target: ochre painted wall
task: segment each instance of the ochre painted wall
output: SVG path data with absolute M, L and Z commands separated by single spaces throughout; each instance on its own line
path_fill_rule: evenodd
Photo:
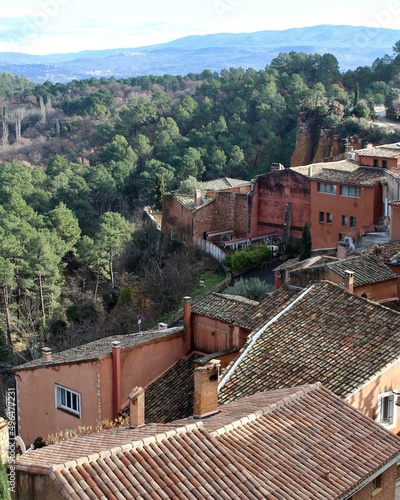
M 95 424 L 98 416 L 98 403 L 97 388 L 99 368 L 99 361 L 95 361 L 40 367 L 35 369 L 18 371 L 16 375 L 18 406 L 18 432 L 28 447 L 38 436 L 46 438 L 48 434 L 75 427 Z M 81 394 L 82 418 L 78 417 L 56 408 L 55 391 L 55 383 Z
M 398 288 L 398 284 L 399 278 L 387 281 L 376 283 L 372 283 L 356 287 L 353 288 L 353 293 L 359 296 L 366 296 L 365 298 L 376 301 L 385 299 L 389 298 L 393 298 L 397 296 Z M 327 272 L 326 277 L 319 279 L 326 279 L 334 283 L 339 284 L 343 284 L 344 279 L 334 271 L 327 268 Z
M 400 362 L 398 362 L 390 367 L 379 376 L 375 378 L 364 387 L 358 391 L 353 395 L 346 399 L 347 403 L 356 408 L 369 417 L 375 419 L 377 414 L 378 402 L 378 395 L 394 390 L 399 393 L 400 389 Z M 388 430 L 396 434 L 400 431 L 400 407 L 395 406 L 396 416 L 396 425 Z
M 155 380 L 169 368 L 173 366 L 183 355 L 183 337 L 181 332 L 177 334 L 166 336 L 156 340 L 125 349 L 121 349 L 121 408 L 126 405 L 128 393 L 136 386 L 145 387 L 151 382 Z M 112 367 L 112 357 L 109 355 L 101 359 L 101 397 L 102 419 L 112 419 L 113 390 Z
M 208 354 L 223 351 L 229 349 L 234 346 L 240 349 L 244 344 L 247 337 L 248 331 L 237 326 L 231 327 L 226 323 L 213 318 L 209 318 L 196 314 L 192 314 L 193 349 Z
M 113 391 L 112 358 L 110 353 L 99 360 L 88 362 L 39 367 L 35 369 L 18 371 L 16 375 L 19 419 L 19 433 L 28 446 L 39 436 L 45 438 L 52 433 L 81 426 L 95 426 L 98 421 L 112 418 Z M 183 341 L 182 332 L 171 335 L 126 349 L 121 349 L 121 408 L 123 406 L 131 389 L 136 386 L 146 386 L 183 356 Z M 82 419 L 56 408 L 55 399 L 55 383 L 81 394 Z
M 382 216 L 383 211 L 382 192 L 382 187 L 379 183 L 372 187 L 361 187 L 360 197 L 344 196 L 340 195 L 340 184 L 336 184 L 336 194 L 318 192 L 318 181 L 314 180 L 311 183 L 311 209 L 310 226 L 312 238 L 312 249 L 335 247 L 339 240 L 339 234 L 343 233 L 357 241 L 363 226 L 372 226 L 377 219 Z M 348 227 L 342 226 L 342 215 L 348 216 Z M 350 227 L 350 217 L 356 217 L 356 227 Z M 325 222 L 320 224 L 320 212 L 325 213 Z M 327 213 L 332 214 L 332 223 L 327 223 Z
M 390 239 L 391 241 L 400 240 L 400 206 L 396 206 L 392 205 L 390 207 Z
M 400 158 L 379 158 L 364 156 L 359 156 L 356 152 L 356 159 L 360 166 L 376 167 L 375 166 L 375 158 L 378 162 L 378 168 L 383 168 L 382 165 L 382 161 L 387 161 L 387 167 L 385 168 L 389 169 L 400 165 Z

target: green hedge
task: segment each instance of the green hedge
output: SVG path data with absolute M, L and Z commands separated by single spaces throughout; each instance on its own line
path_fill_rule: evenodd
M 224 260 L 224 264 L 226 267 L 230 267 L 232 271 L 237 271 L 262 264 L 262 263 L 271 259 L 271 251 L 267 245 L 260 244 L 250 248 L 246 249 L 237 251 L 234 253 L 226 256 Z

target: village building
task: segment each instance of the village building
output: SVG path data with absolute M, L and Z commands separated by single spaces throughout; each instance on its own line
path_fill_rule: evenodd
M 207 240 L 221 247 L 223 242 L 235 238 L 239 238 L 247 235 L 247 195 L 251 187 L 251 182 L 235 179 L 223 178 L 213 181 L 203 182 L 193 195 L 188 195 L 176 193 L 164 196 L 163 201 L 162 232 L 164 236 L 186 245 L 193 245 L 195 240 Z
M 399 297 L 399 276 L 386 265 L 369 254 L 353 255 L 346 259 L 338 259 L 327 256 L 317 256 L 301 261 L 295 258 L 292 262 L 284 263 L 275 269 L 275 284 L 277 289 L 285 283 L 289 283 L 294 286 L 305 287 L 312 281 L 325 280 L 344 285 L 351 292 L 377 302 L 385 301 L 389 299 L 394 300 Z
M 46 500 L 106 498 L 183 498 L 187 499 L 210 498 L 220 499 L 241 498 L 305 498 L 361 500 L 379 495 L 382 500 L 394 499 L 397 462 L 400 458 L 400 439 L 346 403 L 319 383 L 255 394 L 218 407 L 217 389 L 219 380 L 218 363 L 194 370 L 195 385 L 192 418 L 164 424 L 145 423 L 144 414 L 145 391 L 135 387 L 130 393 L 130 426 L 111 430 L 74 439 L 23 454 L 16 462 L 17 498 Z
M 44 351 L 44 360 L 33 361 L 16 368 L 19 434 L 28 445 L 38 437 L 84 425 L 95 425 L 98 420 L 116 418 L 127 406 L 126 395 L 132 385 L 141 384 L 151 396 L 146 409 L 155 421 L 188 417 L 193 387 L 190 367 L 202 365 L 217 358 L 225 371 L 220 388 L 220 402 L 225 403 L 256 392 L 287 388 L 295 385 L 321 382 L 331 391 L 396 434 L 400 429 L 400 417 L 397 410 L 395 393 L 400 391 L 400 357 L 397 350 L 400 337 L 400 314 L 348 291 L 342 286 L 325 281 L 313 282 L 304 289 L 286 285 L 259 303 L 213 293 L 192 304 L 188 296 L 184 302 L 184 326 L 160 331 L 113 337 L 55 354 L 50 359 Z M 175 414 L 166 410 L 169 401 L 177 401 Z M 179 384 L 174 376 L 184 366 Z

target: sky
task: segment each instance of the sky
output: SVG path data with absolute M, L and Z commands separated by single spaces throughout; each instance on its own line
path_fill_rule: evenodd
M 171 41 L 189 35 L 201 35 L 215 33 L 235 33 L 277 30 L 326 24 L 344 24 L 348 25 L 400 29 L 400 0 L 338 0 L 323 3 L 319 0 L 286 1 L 250 0 L 139 0 L 15 0 L 9 3 L 3 0 L 0 9 L 0 52 L 21 52 L 32 54 L 68 53 L 86 50 L 117 48 L 133 48 Z

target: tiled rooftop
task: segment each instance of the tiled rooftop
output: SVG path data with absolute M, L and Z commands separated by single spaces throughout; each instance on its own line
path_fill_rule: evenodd
M 187 417 L 192 414 L 193 406 L 193 401 L 194 381 L 193 376 L 194 368 L 193 363 L 201 355 L 193 353 L 190 357 L 181 359 L 170 369 L 162 375 L 145 390 L 145 418 L 146 422 L 152 422 L 163 423 Z M 129 415 L 129 406 L 121 412 L 124 417 Z
M 249 186 L 251 185 L 251 182 L 243 180 L 224 177 L 217 179 L 203 182 L 199 183 L 199 187 L 204 191 L 215 192 L 228 190 L 234 188 Z M 210 198 L 206 196 L 202 196 L 202 201 L 200 205 L 196 207 L 194 193 L 192 195 L 180 194 L 176 192 L 173 197 L 186 208 L 190 211 L 193 212 L 213 202 L 215 198 Z
M 321 281 L 313 283 L 294 299 L 288 300 L 284 309 L 275 312 L 275 316 L 260 322 L 259 330 L 255 330 L 250 334 L 237 359 L 228 366 L 220 386 L 219 398 L 221 403 L 229 402 L 259 391 L 264 391 L 320 381 L 329 389 L 344 399 L 353 393 L 363 384 L 399 357 L 398 348 L 400 340 L 400 314 L 368 300 L 349 293 L 340 286 L 327 282 Z
M 386 262 L 388 263 L 392 261 L 394 263 L 398 262 L 400 265 L 400 241 L 396 241 L 394 242 L 386 243 L 382 245 L 377 245 L 368 247 L 362 250 L 362 254 L 366 254 L 371 255 L 375 258 L 381 262 Z
M 386 183 L 386 178 L 383 169 L 367 167 L 359 167 L 359 165 L 349 160 L 342 160 L 337 162 L 327 163 L 318 163 L 306 166 L 294 167 L 291 169 L 314 180 L 333 182 L 349 185 L 356 185 L 368 187 L 373 186 L 376 182 Z
M 390 144 L 358 150 L 355 152 L 360 156 L 364 156 L 384 158 L 396 158 L 400 157 L 400 146 L 396 143 Z
M 359 165 L 349 160 L 342 160 L 338 161 L 329 163 L 325 162 L 315 163 L 305 166 L 291 167 L 291 169 L 301 174 L 306 176 L 311 177 L 319 176 L 323 170 L 328 170 L 332 169 L 336 171 L 352 172 L 358 169 Z
M 383 282 L 399 278 L 400 277 L 388 267 L 370 255 L 363 255 L 357 257 L 341 260 L 327 264 L 327 267 L 335 272 L 344 279 L 346 270 L 353 271 L 354 273 L 354 286 L 357 287 L 369 284 Z
M 391 168 L 386 170 L 385 172 L 387 176 L 391 176 L 396 178 L 400 178 L 400 167 L 393 167 Z
M 376 471 L 391 466 L 399 457 L 400 439 L 345 403 L 319 384 L 258 394 L 219 408 L 221 412 L 201 421 L 186 421 L 184 426 L 178 422 L 164 429 L 151 426 L 139 429 L 120 429 L 70 441 L 25 454 L 18 460 L 17 469 L 49 475 L 64 498 L 73 499 L 110 498 L 149 498 L 221 499 L 310 498 L 330 500 L 350 494 Z M 118 433 L 117 442 L 107 449 L 109 436 L 115 437 Z
M 202 203 L 198 206 L 196 206 L 194 198 L 194 195 L 178 194 L 177 192 L 175 195 L 174 193 L 174 198 L 186 208 L 190 211 L 193 212 L 215 201 L 213 198 L 202 197 Z
M 400 312 L 400 300 L 397 298 L 395 299 L 383 301 L 380 302 L 381 305 L 398 312 Z
M 251 317 L 257 303 L 253 301 L 248 301 L 247 299 L 226 294 L 213 292 L 212 294 L 209 294 L 196 302 L 192 307 L 192 313 L 202 315 L 241 326 L 246 327 L 249 325 L 249 320 Z
M 112 343 L 116 341 L 120 342 L 121 349 L 132 347 L 137 345 L 155 340 L 160 338 L 178 333 L 182 331 L 182 327 L 177 327 L 164 330 L 146 331 L 140 333 L 112 336 L 108 337 L 57 353 L 53 353 L 51 365 L 63 364 L 67 363 L 94 360 L 102 358 L 112 352 Z M 35 368 L 43 366 L 41 358 L 21 365 L 14 368 L 14 370 L 22 370 Z
M 268 295 L 258 304 L 249 303 L 246 299 L 241 299 L 225 294 L 213 293 L 206 296 L 194 304 L 192 308 L 192 313 L 203 315 L 212 318 L 244 328 L 250 331 L 257 327 L 261 322 L 266 321 L 269 317 L 274 315 L 285 306 L 288 300 L 301 292 L 299 290 L 292 287 L 285 287 L 272 294 Z
M 252 182 L 244 180 L 225 177 L 214 180 L 206 181 L 201 183 L 203 188 L 208 191 L 220 191 L 239 187 L 250 186 Z

